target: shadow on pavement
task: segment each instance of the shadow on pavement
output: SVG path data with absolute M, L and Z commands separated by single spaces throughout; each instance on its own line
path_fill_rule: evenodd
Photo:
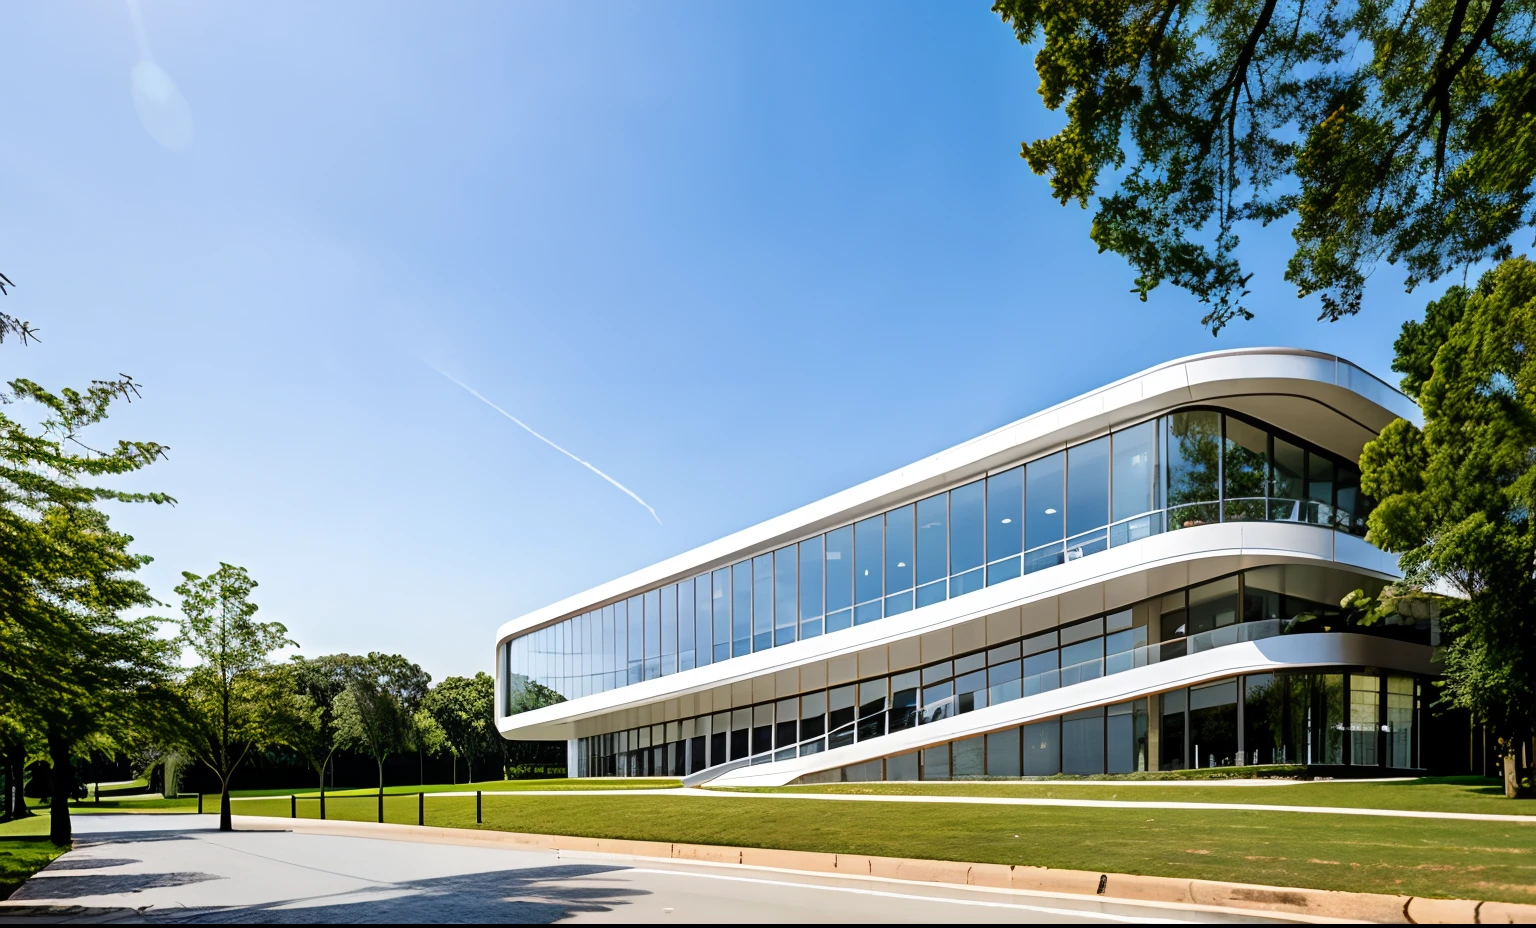
M 339 893 L 333 902 L 326 896 L 226 909 L 151 909 L 142 913 L 147 921 L 236 924 L 249 923 L 303 924 L 308 923 L 462 923 L 485 922 L 522 924 L 555 922 L 583 912 L 604 912 L 633 901 L 634 897 L 650 894 L 647 890 L 582 882 L 568 886 L 569 881 L 623 871 L 626 867 L 575 864 L 494 871 L 396 883 L 371 890 Z
M 45 870 L 49 872 L 102 869 L 133 864 L 142 862 L 136 859 L 124 858 L 98 858 L 80 857 L 78 858 L 61 858 L 54 861 Z
M 136 892 L 156 888 L 186 885 L 224 878 L 217 875 L 200 872 L 177 872 L 130 874 L 97 874 L 62 876 L 50 876 L 47 869 L 25 883 L 10 896 L 10 900 L 71 899 L 84 897 Z

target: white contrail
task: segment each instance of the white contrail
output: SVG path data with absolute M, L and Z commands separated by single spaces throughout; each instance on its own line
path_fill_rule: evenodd
M 632 491 L 587 461 L 565 449 L 533 429 L 521 420 L 496 404 L 468 385 L 428 363 L 430 368 L 457 385 L 501 414 L 541 441 L 585 467 L 633 499 L 648 511 L 658 523 L 663 524 L 654 508 Z

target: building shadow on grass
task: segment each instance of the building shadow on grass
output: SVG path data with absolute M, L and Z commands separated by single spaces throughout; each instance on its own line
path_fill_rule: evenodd
M 608 884 L 602 877 L 624 871 L 625 866 L 571 865 L 510 869 L 394 883 L 370 889 L 235 908 L 143 910 L 144 920 L 182 923 L 271 924 L 351 923 L 355 924 L 412 923 L 552 923 L 580 913 L 608 911 L 651 893 L 641 888 Z

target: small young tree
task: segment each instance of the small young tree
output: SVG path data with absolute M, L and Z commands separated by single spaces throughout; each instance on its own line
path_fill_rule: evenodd
M 413 749 L 415 742 L 414 718 L 431 678 L 417 665 L 400 656 L 371 652 L 367 657 L 357 659 L 350 672 L 347 686 L 334 700 L 335 729 L 340 746 L 367 752 L 376 761 L 379 795 L 383 796 L 383 768 L 385 760 L 393 754 Z
M 495 684 L 492 676 L 480 671 L 473 677 L 448 677 L 431 689 L 422 704 L 435 720 L 456 753 L 467 760 L 468 782 L 474 782 L 473 768 L 476 758 L 484 756 L 494 745 L 494 706 Z
M 221 784 L 220 830 L 231 831 L 230 779 L 251 748 L 270 741 L 278 726 L 269 724 L 283 706 L 283 692 L 265 672 L 270 666 L 273 652 L 292 644 L 282 623 L 254 621 L 257 606 L 248 599 L 256 585 L 245 569 L 222 562 L 217 570 L 206 578 L 184 571 L 184 581 L 174 589 L 182 600 L 183 619 L 177 643 L 193 652 L 198 661 L 184 676 L 183 691 L 190 707 L 187 746 L 194 757 L 211 769 Z

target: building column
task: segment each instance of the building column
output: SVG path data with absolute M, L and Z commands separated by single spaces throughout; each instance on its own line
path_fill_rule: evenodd
M 577 739 L 567 739 L 567 778 L 574 778 L 578 776 L 578 743 Z

